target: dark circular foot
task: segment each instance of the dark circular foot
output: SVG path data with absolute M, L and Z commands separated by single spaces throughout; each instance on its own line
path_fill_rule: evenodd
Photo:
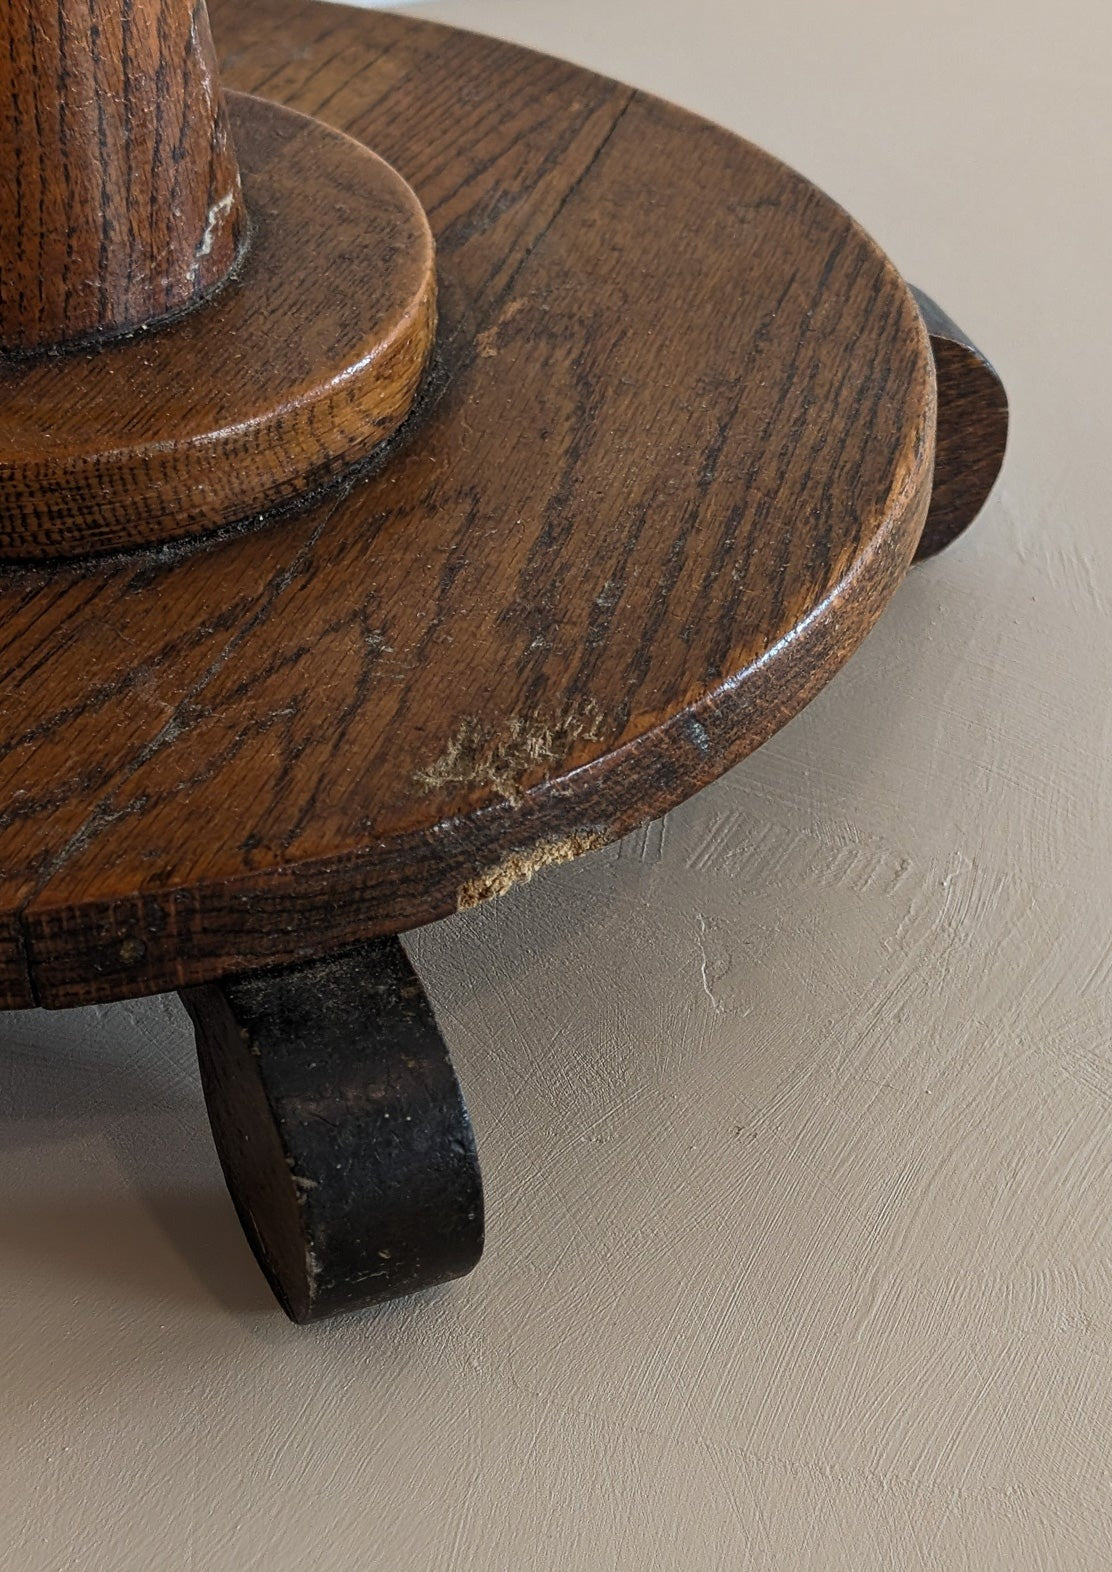
M 249 245 L 235 274 L 217 293 L 176 321 L 84 351 L 7 361 L 0 367 L 4 420 L 0 436 L 0 480 L 4 496 L 0 560 L 67 556 L 180 539 L 282 508 L 367 457 L 401 424 L 413 402 L 436 328 L 435 246 L 423 209 L 400 175 L 365 146 L 314 120 L 263 99 L 231 93 L 229 104 L 250 228 Z
M 205 1096 L 220 1160 L 245 1232 L 278 1299 L 292 1319 L 300 1324 L 411 1292 L 466 1274 L 476 1265 L 483 1247 L 483 1194 L 475 1147 L 466 1105 L 427 998 L 397 938 L 365 944 L 327 961 L 283 968 L 185 990 L 181 994 L 194 1023 Z
M 912 290 L 928 331 L 935 364 L 938 395 L 935 461 L 931 503 L 915 559 L 920 562 L 946 548 L 964 532 L 984 506 L 1002 467 L 1008 437 L 1009 409 L 1006 392 L 997 371 L 979 349 L 930 297 L 916 288 Z

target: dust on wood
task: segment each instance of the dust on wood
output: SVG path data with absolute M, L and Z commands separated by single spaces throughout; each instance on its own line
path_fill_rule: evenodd
M 572 860 L 603 845 L 606 838 L 600 830 L 580 829 L 566 836 L 542 841 L 531 847 L 511 852 L 496 865 L 464 883 L 458 891 L 457 905 L 459 910 L 472 908 L 487 900 L 505 894 L 516 885 L 529 882 L 542 869 Z
M 590 700 L 572 705 L 558 718 L 512 716 L 503 728 L 496 730 L 473 716 L 464 720 L 440 757 L 431 766 L 415 774 L 416 783 L 430 793 L 451 786 L 478 787 L 489 786 L 514 805 L 524 799 L 523 781 L 531 773 L 564 758 L 571 743 L 595 741 L 600 735 L 603 717 L 598 705 Z

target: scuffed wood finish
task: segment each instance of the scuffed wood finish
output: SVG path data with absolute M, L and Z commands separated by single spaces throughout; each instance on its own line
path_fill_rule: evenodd
M 436 318 L 435 255 L 429 224 L 412 190 L 393 169 L 360 143 L 297 113 L 246 95 L 229 98 L 253 240 L 236 276 L 217 296 L 168 326 L 78 354 L 0 363 L 0 559 L 66 556 L 181 538 L 244 520 L 302 498 L 374 452 L 408 415 L 433 343 Z
M 473 1133 L 460 1088 L 427 998 L 398 940 L 391 937 L 303 967 L 284 968 L 187 990 L 181 995 L 194 1023 L 204 1091 L 219 1156 L 245 1232 L 277 1297 L 291 1319 L 302 1324 L 441 1283 L 470 1273 L 483 1253 L 485 1207 Z
M 0 16 L 0 351 L 24 352 L 122 333 L 187 309 L 227 277 L 246 231 L 238 171 L 217 76 L 205 0 L 7 0 Z
M 931 504 L 917 554 L 917 561 L 936 554 L 954 541 L 980 513 L 1002 469 L 1008 439 L 1009 411 L 1007 395 L 996 369 L 969 338 L 928 295 L 917 289 L 912 289 L 929 332 L 936 369 L 938 400 L 934 477 Z
M 697 118 L 553 59 L 412 20 L 278 0 L 229 0 L 212 8 L 229 86 L 270 94 L 359 136 L 411 179 L 439 240 L 443 326 L 438 362 L 410 434 L 381 473 L 275 528 L 171 554 L 0 576 L 0 910 L 6 1003 L 68 1004 L 181 986 L 417 925 L 629 829 L 697 790 L 769 736 L 817 692 L 864 637 L 913 557 L 927 510 L 933 461 L 935 379 L 926 332 L 910 293 L 878 249 L 837 206 L 769 155 Z

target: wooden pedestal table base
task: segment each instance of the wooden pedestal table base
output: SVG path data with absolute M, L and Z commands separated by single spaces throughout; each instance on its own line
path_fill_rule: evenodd
M 140 431 L 151 399 L 172 418 L 147 456 L 160 482 L 190 460 L 170 347 L 225 323 L 213 358 L 240 391 L 296 364 L 322 393 L 319 469 L 308 437 L 274 504 L 373 448 L 383 432 L 357 408 L 360 448 L 345 445 L 346 398 L 381 361 L 374 353 L 338 379 L 316 378 L 342 326 L 375 300 L 377 262 L 400 259 L 370 230 L 358 181 L 340 201 L 331 154 L 356 171 L 380 167 L 336 133 L 352 133 L 409 180 L 436 239 L 440 330 L 416 411 L 397 432 L 389 461 L 245 528 L 168 547 L 0 568 L 0 1009 L 74 1006 L 178 989 L 194 1017 L 212 1126 L 241 1218 L 280 1300 L 300 1320 L 458 1276 L 479 1257 L 482 1196 L 467 1117 L 445 1051 L 395 935 L 463 909 L 660 816 L 742 760 L 810 701 L 863 641 L 914 560 L 951 542 L 981 506 L 1003 457 L 1007 405 L 992 369 L 836 204 L 769 154 L 683 111 L 557 60 L 404 17 L 282 0 L 212 0 L 225 83 L 333 123 L 299 133 L 271 169 L 314 244 L 272 260 L 271 279 L 332 255 L 351 289 L 258 290 L 264 317 L 235 315 L 266 248 L 265 184 L 252 125 L 282 121 L 233 99 L 248 224 L 260 225 L 242 268 L 180 321 L 49 360 L 0 362 L 0 454 L 29 450 L 39 426 L 17 417 L 35 376 L 74 376 L 98 397 L 62 407 L 59 431 L 111 419 L 111 365 L 135 367 L 119 396 Z M 62 537 L 38 535 L 41 552 L 121 544 L 130 526 L 159 542 L 228 517 L 204 503 L 267 475 L 228 452 L 156 517 L 141 486 L 136 510 L 71 507 Z M 426 308 L 431 247 L 403 197 L 402 294 Z M 50 487 L 29 485 L 6 515 L 8 554 L 32 542 Z M 209 430 L 235 447 L 247 428 L 214 421 Z

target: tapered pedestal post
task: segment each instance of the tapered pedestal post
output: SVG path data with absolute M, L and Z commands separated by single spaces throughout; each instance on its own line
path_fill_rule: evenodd
M 205 6 L 186 0 L 11 0 L 0 14 L 0 350 L 17 354 L 105 339 L 165 320 L 190 308 L 228 277 L 246 235 L 246 215 Z

